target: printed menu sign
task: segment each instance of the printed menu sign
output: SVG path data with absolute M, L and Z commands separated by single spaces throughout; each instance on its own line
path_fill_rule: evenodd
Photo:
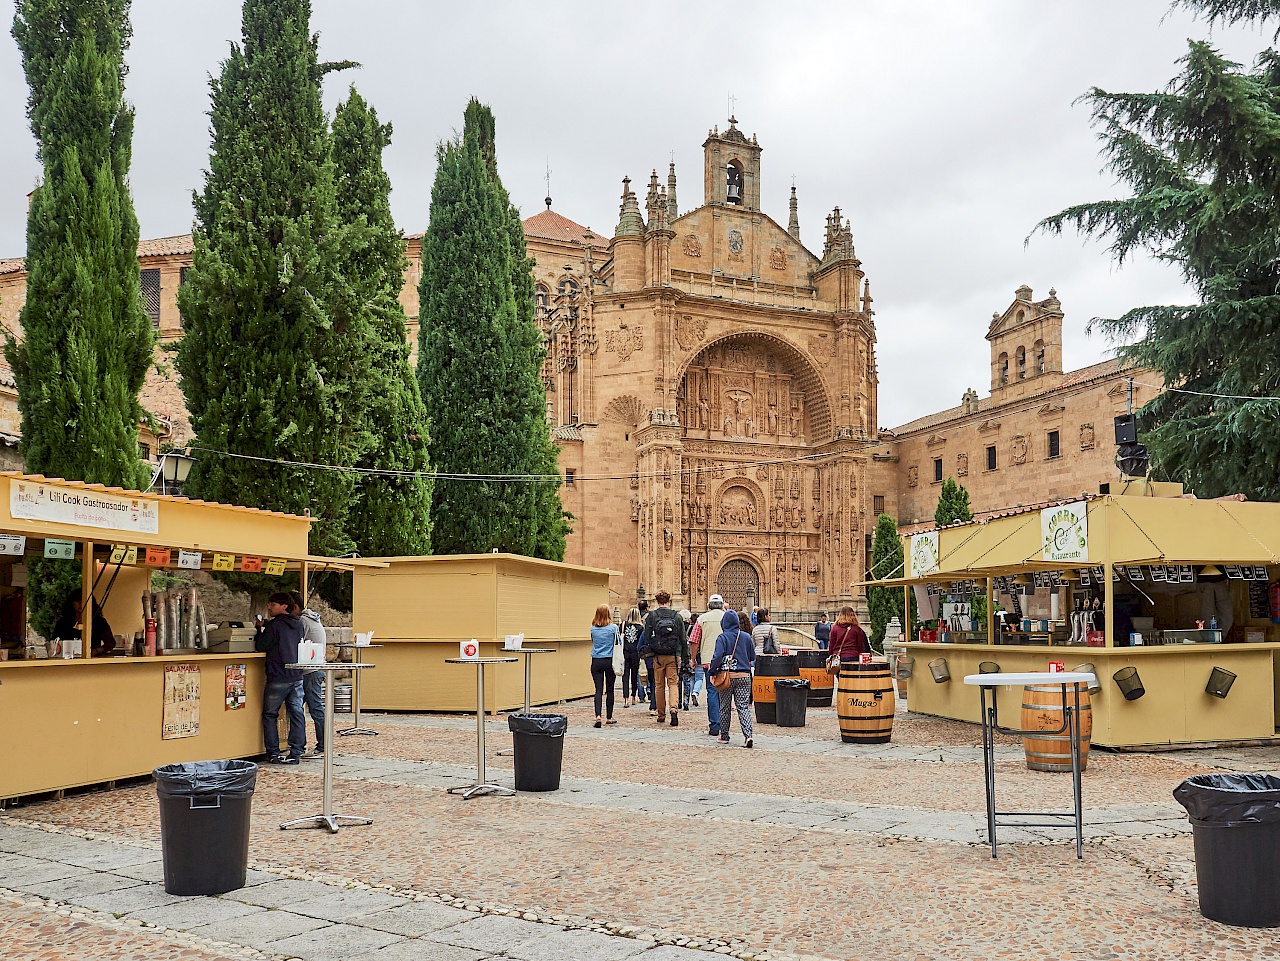
M 159 503 L 148 499 L 132 498 L 84 489 L 76 489 L 24 481 L 13 481 L 10 486 L 10 510 L 13 517 L 30 520 L 40 520 L 96 528 L 156 534 L 158 530 Z
M 228 664 L 225 669 L 225 710 L 236 710 L 244 708 L 247 701 L 245 677 L 246 671 L 246 664 Z
M 166 665 L 164 676 L 162 731 L 162 740 L 197 736 L 199 732 L 200 710 L 200 667 L 194 664 Z

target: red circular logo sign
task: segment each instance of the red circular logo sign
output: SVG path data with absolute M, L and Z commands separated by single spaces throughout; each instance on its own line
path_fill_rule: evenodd
M 472 641 L 464 645 L 463 649 L 465 658 L 476 657 L 478 654 L 478 645 Z

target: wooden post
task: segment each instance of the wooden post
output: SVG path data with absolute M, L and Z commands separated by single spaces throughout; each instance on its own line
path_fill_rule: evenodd
M 1105 647 L 1112 648 L 1116 646 L 1116 640 L 1114 632 L 1114 596 L 1113 565 L 1108 562 L 1103 564 L 1104 588 L 1104 615 Z
M 994 644 L 996 640 L 995 633 L 995 621 L 994 602 L 995 598 L 994 587 L 994 578 L 988 577 L 986 580 L 986 598 L 987 606 L 986 627 L 988 640 L 988 644 Z
M 83 542 L 81 612 L 82 658 L 90 658 L 92 653 L 93 617 L 93 587 L 95 574 L 94 555 L 94 543 L 90 541 Z
M 903 627 L 903 636 L 912 641 L 919 639 L 911 636 L 911 619 L 910 615 L 911 607 L 911 598 L 912 588 L 908 585 L 904 585 L 904 604 Z
M 304 601 L 304 606 L 308 606 L 308 582 L 309 566 L 306 560 L 300 562 L 299 571 L 299 592 L 302 596 Z

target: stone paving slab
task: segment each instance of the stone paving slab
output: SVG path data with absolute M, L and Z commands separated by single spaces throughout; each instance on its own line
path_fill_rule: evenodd
M 156 907 L 179 903 L 190 898 L 171 895 L 166 893 L 162 885 L 143 883 L 103 893 L 78 896 L 66 899 L 70 903 L 116 915 L 127 914 Z
M 546 936 L 548 930 L 546 926 L 516 918 L 494 915 L 477 918 L 432 934 L 430 940 L 452 945 L 497 953 L 506 953 Z
M 34 885 L 92 874 L 89 870 L 81 867 L 29 856 L 10 856 L 15 859 L 7 861 L 0 867 L 0 885 L 12 889 L 25 890 Z
M 404 905 L 404 899 L 373 891 L 332 889 L 323 895 L 286 906 L 291 913 L 332 921 L 342 921 Z
M 199 897 L 175 903 L 133 911 L 129 916 L 165 928 L 188 931 L 208 924 L 246 918 L 251 915 L 271 913 L 264 908 L 218 897 Z
M 409 937 L 416 937 L 473 920 L 475 915 L 465 911 L 430 902 L 403 902 L 389 909 L 361 916 L 358 922 L 363 926 Z
M 484 961 L 492 956 L 487 953 L 465 948 L 419 940 L 406 940 L 355 957 L 350 961 Z M 707 961 L 706 957 L 700 957 L 697 961 Z
M 249 904 L 276 909 L 286 909 L 303 902 L 331 894 L 334 890 L 331 886 L 317 882 L 278 878 L 265 883 L 227 893 L 223 897 Z
M 552 928 L 543 936 L 530 939 L 508 949 L 506 953 L 510 958 L 526 961 L 617 961 L 641 954 L 646 946 L 638 941 L 586 931 L 567 931 L 557 932 Z
M 307 961 L 343 961 L 403 941 L 398 935 L 348 924 L 333 924 L 268 943 L 261 948 L 267 953 L 301 958 Z
M 263 951 L 268 943 L 330 926 L 329 922 L 276 910 L 260 909 L 257 913 L 212 922 L 189 929 L 189 933 L 214 941 L 222 941 L 239 944 Z M 225 895 L 218 899 L 229 903 L 243 903 L 231 901 Z
M 142 882 L 106 873 L 88 872 L 69 878 L 25 885 L 16 884 L 6 878 L 6 885 L 50 900 L 67 901 L 86 896 L 106 893 L 140 885 Z

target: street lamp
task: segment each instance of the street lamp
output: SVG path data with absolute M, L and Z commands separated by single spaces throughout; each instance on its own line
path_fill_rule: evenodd
M 194 460 L 183 450 L 175 450 L 162 453 L 159 468 L 162 485 L 162 493 L 166 493 L 167 484 L 180 486 L 187 481 Z

